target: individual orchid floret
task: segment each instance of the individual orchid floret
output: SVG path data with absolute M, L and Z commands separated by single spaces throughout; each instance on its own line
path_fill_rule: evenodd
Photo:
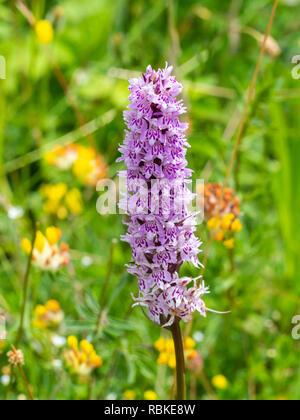
M 126 191 L 120 201 L 120 209 L 128 215 L 127 234 L 123 236 L 123 240 L 129 243 L 132 249 L 132 261 L 128 268 L 129 272 L 139 279 L 139 295 L 134 304 L 147 307 L 150 319 L 161 326 L 171 326 L 177 318 L 186 322 L 190 320 L 194 312 L 198 311 L 201 315 L 206 316 L 206 308 L 202 298 L 207 291 L 204 286 L 198 287 L 196 279 L 180 278 L 179 272 L 182 265 L 186 262 L 198 268 L 201 266 L 198 259 L 201 243 L 195 236 L 196 228 L 195 214 L 189 208 L 194 196 L 187 185 L 191 182 L 192 171 L 187 168 L 186 152 L 189 145 L 185 136 L 188 125 L 180 121 L 180 116 L 186 112 L 183 102 L 176 99 L 182 90 L 182 86 L 172 75 L 172 66 L 161 70 L 155 71 L 149 66 L 141 78 L 130 80 L 130 104 L 124 116 L 127 127 L 124 144 L 120 146 L 121 158 L 117 160 L 125 163 L 127 169 L 119 174 L 126 182 Z
M 62 235 L 61 230 L 55 227 L 50 227 L 46 229 L 46 236 L 41 231 L 37 231 L 34 245 L 32 250 L 32 245 L 29 239 L 25 238 L 22 241 L 22 248 L 28 255 L 32 252 L 32 260 L 34 265 L 39 268 L 45 271 L 50 271 L 55 272 L 63 266 L 69 264 L 69 246 L 63 242 L 59 247 L 59 241 Z

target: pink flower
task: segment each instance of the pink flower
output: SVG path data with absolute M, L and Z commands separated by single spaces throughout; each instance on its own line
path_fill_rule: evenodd
M 189 212 L 188 206 L 194 197 L 186 185 L 190 180 L 192 173 L 187 167 L 186 152 L 189 145 L 184 134 L 188 127 L 185 123 L 180 122 L 179 118 L 186 110 L 181 101 L 176 100 L 182 89 L 182 85 L 171 75 L 172 67 L 167 67 L 162 70 L 155 71 L 149 66 L 141 78 L 130 80 L 130 101 L 129 110 L 125 111 L 124 116 L 127 127 L 124 144 L 119 149 L 122 156 L 117 161 L 124 161 L 127 170 L 119 173 L 127 182 L 127 195 L 120 200 L 120 208 L 129 215 L 128 232 L 122 239 L 132 246 L 132 262 L 127 271 L 137 277 L 139 282 L 139 295 L 134 304 L 146 307 L 151 320 L 162 326 L 171 326 L 177 317 L 187 322 L 196 310 L 203 316 L 206 316 L 206 307 L 201 297 L 209 291 L 203 286 L 197 287 L 197 279 L 179 278 L 179 271 L 183 263 L 187 261 L 199 269 L 200 265 L 198 258 L 201 242 L 195 237 L 196 225 L 195 216 Z

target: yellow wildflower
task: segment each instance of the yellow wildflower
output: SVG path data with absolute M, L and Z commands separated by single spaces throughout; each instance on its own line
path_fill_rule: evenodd
M 234 232 L 240 232 L 242 229 L 242 224 L 239 219 L 235 219 L 232 224 L 231 226 L 231 230 Z
M 34 313 L 35 317 L 33 321 L 33 326 L 38 329 L 43 330 L 57 328 L 63 320 L 64 316 L 59 303 L 55 300 L 50 300 L 44 305 L 39 305 L 35 308 Z
M 36 317 L 39 317 L 43 316 L 47 313 L 47 309 L 46 307 L 42 305 L 39 305 L 35 308 L 34 313 Z
M 78 341 L 76 337 L 74 336 L 69 336 L 67 340 L 67 342 L 68 346 L 74 350 L 75 351 L 79 350 L 78 349 Z
M 36 235 L 36 239 L 34 244 L 34 248 L 41 254 L 44 248 L 46 243 L 45 238 L 41 231 L 37 231 Z
M 26 238 L 23 238 L 22 240 L 21 247 L 24 252 L 28 254 L 30 254 L 32 247 L 30 240 Z
M 60 310 L 60 306 L 58 302 L 55 300 L 49 300 L 46 304 L 45 306 L 48 311 L 51 311 L 56 312 Z
M 144 393 L 144 398 L 145 400 L 154 401 L 158 399 L 158 397 L 156 393 L 153 391 L 149 390 Z
M 35 30 L 38 38 L 40 42 L 44 44 L 48 44 L 52 42 L 54 37 L 54 30 L 52 24 L 47 20 L 39 20 L 35 25 Z
M 81 182 L 92 186 L 96 186 L 98 182 L 106 177 L 107 169 L 102 156 L 93 148 L 79 145 L 68 145 L 63 147 L 59 146 L 55 147 L 53 151 L 49 152 L 44 155 L 45 160 L 50 164 L 56 166 L 62 170 L 72 169 L 74 174 Z
M 233 249 L 235 244 L 235 239 L 233 238 L 229 239 L 224 241 L 224 245 L 229 249 Z
M 168 363 L 168 365 L 171 369 L 175 369 L 176 367 L 176 357 L 173 353 L 172 355 L 170 355 Z
M 218 389 L 223 390 L 227 389 L 228 385 L 228 382 L 225 376 L 223 375 L 218 375 L 213 377 L 212 382 L 213 386 Z
M 168 364 L 169 358 L 170 358 L 168 353 L 162 352 L 161 354 L 160 352 L 159 358 L 157 360 L 157 364 L 159 365 L 163 365 Z
M 160 337 L 154 344 L 155 349 L 156 349 L 161 352 L 164 350 L 165 346 L 165 341 L 163 337 Z
M 123 394 L 123 398 L 126 400 L 135 400 L 136 398 L 136 393 L 132 390 L 126 390 Z
M 72 189 L 66 194 L 65 201 L 68 208 L 72 214 L 79 215 L 82 213 L 82 202 L 81 193 L 78 189 L 74 188 L 75 189 Z
M 71 336 L 67 338 L 67 343 L 69 348 L 64 350 L 64 355 L 67 365 L 72 373 L 77 374 L 81 376 L 86 376 L 90 374 L 93 370 L 99 367 L 103 364 L 101 357 L 97 354 L 92 344 L 85 340 L 81 340 L 80 344 L 75 336 Z
M 223 232 L 219 232 L 215 235 L 215 239 L 219 242 L 222 242 L 224 240 L 224 236 L 225 236 Z
M 209 219 L 207 223 L 209 228 L 213 230 L 218 228 L 220 224 L 220 222 L 219 218 L 215 217 L 211 217 L 213 218 Z
M 57 211 L 57 217 L 62 220 L 66 219 L 68 216 L 68 211 L 66 207 L 64 206 L 60 206 Z
M 47 152 L 44 154 L 44 158 L 47 163 L 51 165 L 55 166 L 56 160 L 56 155 L 55 151 L 50 151 L 52 152 Z
M 78 157 L 74 163 L 73 168 L 73 172 L 81 182 L 94 186 L 96 186 L 98 182 L 106 176 L 106 167 L 103 160 L 102 156 L 98 155 L 94 148 L 88 148 L 81 146 L 78 151 Z
M 61 236 L 61 230 L 55 227 L 51 227 L 46 229 L 46 235 L 45 237 L 41 231 L 37 232 L 33 250 L 32 260 L 34 265 L 43 270 L 48 271 L 56 271 L 64 265 L 68 264 L 69 262 L 68 245 L 62 243 L 59 249 L 58 242 Z M 28 238 L 23 238 L 21 245 L 22 249 L 29 255 L 31 251 L 31 243 Z
M 171 354 L 175 353 L 175 348 L 173 339 L 167 339 L 165 342 L 165 346 L 166 352 L 171 353 Z
M 233 213 L 230 213 L 223 217 L 221 224 L 221 228 L 225 230 L 230 230 L 230 227 L 235 217 Z
M 94 349 L 92 344 L 91 344 L 86 340 L 82 340 L 80 344 L 80 349 L 87 355 L 89 355 L 93 353 Z
M 56 146 L 52 151 L 45 153 L 44 158 L 47 163 L 51 165 L 56 166 L 61 170 L 67 170 L 71 168 L 78 157 L 79 146 L 77 145 L 70 144 L 65 146 Z
M 44 206 L 44 210 L 46 213 L 55 215 L 61 219 L 65 219 L 68 215 L 69 212 L 75 215 L 80 215 L 82 212 L 82 201 L 81 192 L 75 188 L 68 191 L 67 185 L 63 183 L 61 183 L 54 185 L 44 185 L 40 190 L 40 194 L 45 200 Z
M 64 197 L 67 192 L 67 185 L 63 183 L 59 183 L 56 185 L 46 185 L 42 187 L 42 193 L 51 201 L 59 201 Z
M 95 353 L 97 352 L 93 351 L 90 356 L 89 359 L 89 363 L 96 367 L 98 367 L 102 366 L 103 362 L 100 356 Z
M 157 360 L 157 365 L 168 365 L 172 369 L 176 369 L 176 360 L 174 343 L 172 339 L 165 339 L 161 337 L 154 343 L 154 347 L 159 351 L 159 356 Z M 195 341 L 189 337 L 184 341 L 184 354 L 186 360 L 190 360 L 196 357 L 197 353 L 194 349 L 196 345 Z
M 185 347 L 186 349 L 191 350 L 195 348 L 196 344 L 194 340 L 192 338 L 188 337 L 187 336 L 185 343 Z
M 50 227 L 46 229 L 46 236 L 51 246 L 56 245 L 61 237 L 62 235 L 62 233 L 60 229 L 55 227 Z

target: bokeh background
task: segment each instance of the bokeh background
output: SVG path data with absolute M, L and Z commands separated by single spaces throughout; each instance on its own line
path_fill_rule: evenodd
M 22 238 L 32 236 L 32 219 L 39 222 L 42 230 L 51 225 L 59 227 L 71 249 L 71 264 L 54 274 L 32 267 L 24 334 L 20 347 L 25 355 L 25 373 L 35 395 L 40 399 L 122 399 L 125 391 L 132 390 L 136 399 L 143 399 L 145 390 L 155 391 L 159 399 L 170 398 L 174 370 L 157 364 L 158 353 L 153 344 L 161 335 L 159 328 L 149 322 L 138 307 L 131 312 L 131 293 L 137 294 L 137 280 L 127 275 L 125 265 L 131 258 L 130 248 L 118 239 L 125 231 L 121 215 L 101 216 L 96 211 L 97 194 L 94 188 L 79 181 L 71 171 L 61 171 L 46 162 L 43 155 L 55 145 L 69 141 L 88 146 L 91 139 L 79 130 L 79 122 L 88 123 L 95 147 L 105 160 L 110 178 L 114 179 L 121 165 L 115 163 L 124 134 L 123 111 L 128 104 L 128 78 L 140 73 L 150 64 L 154 67 L 164 67 L 166 61 L 174 65 L 177 77 L 183 82 L 190 126 L 188 160 L 196 178 L 204 178 L 205 182 L 223 182 L 246 97 L 259 53 L 261 37 L 265 30 L 274 3 L 269 0 L 211 0 L 207 1 L 145 0 L 32 0 L 27 2 L 36 20 L 47 18 L 53 25 L 55 33 L 53 42 L 43 46 L 14 1 L 0 1 L 0 54 L 6 58 L 6 80 L 0 80 L 0 307 L 6 314 L 8 337 L 0 346 L 0 396 L 15 399 L 25 394 L 24 385 L 18 376 L 11 385 L 7 396 L 7 352 L 14 341 L 20 320 L 23 281 L 27 258 L 20 246 Z M 292 78 L 292 57 L 300 53 L 300 1 L 282 0 L 279 5 L 262 67 L 230 185 L 241 200 L 243 230 L 237 235 L 234 250 L 230 253 L 221 243 L 213 242 L 206 265 L 205 280 L 211 291 L 206 300 L 208 306 L 221 311 L 232 310 L 230 315 L 209 314 L 206 320 L 196 315 L 191 333 L 203 363 L 203 369 L 197 378 L 188 371 L 188 395 L 201 399 L 300 399 L 300 342 L 292 338 L 292 318 L 299 313 L 300 266 L 300 164 L 300 81 Z M 63 339 L 70 335 L 94 340 L 95 348 L 103 360 L 102 367 L 94 371 L 86 382 L 69 373 L 63 358 Z M 40 188 L 44 185 L 63 183 L 82 192 L 82 212 L 64 217 L 46 212 Z M 34 308 L 50 299 L 57 299 L 66 317 L 56 335 L 62 340 L 54 345 L 50 332 L 37 329 L 32 324 Z M 209 240 L 206 225 L 199 226 L 204 253 Z M 93 332 L 100 309 L 102 313 L 102 325 L 95 341 Z M 184 266 L 182 274 L 198 276 L 197 270 Z M 114 246 L 112 265 L 110 254 Z

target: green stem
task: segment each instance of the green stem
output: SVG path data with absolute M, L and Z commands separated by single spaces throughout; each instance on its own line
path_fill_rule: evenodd
M 114 251 L 116 243 L 116 239 L 113 239 L 111 243 L 109 260 L 107 273 L 104 285 L 102 291 L 100 299 L 100 309 L 97 321 L 95 332 L 95 334 L 98 334 L 100 330 L 101 326 L 101 320 L 104 308 L 106 304 L 107 296 L 108 289 L 111 278 L 113 266 L 114 255 Z
M 170 41 L 170 62 L 175 68 L 176 70 L 177 65 L 177 61 L 180 54 L 180 41 L 178 32 L 176 26 L 176 14 L 175 9 L 174 0 L 168 0 L 167 4 L 168 14 L 168 26 Z
M 229 255 L 230 267 L 231 273 L 234 273 L 235 269 L 235 253 L 234 249 L 229 249 Z
M 114 251 L 116 243 L 116 241 L 114 238 L 111 243 L 110 251 L 110 255 L 109 259 L 107 275 L 106 276 L 105 283 L 103 288 L 100 302 L 100 306 L 103 307 L 105 306 L 107 296 L 108 288 L 110 281 L 112 273 L 113 263 L 114 255 Z
M 4 161 L 3 151 L 4 149 L 4 134 L 5 114 L 5 97 L 4 88 L 4 84 L 1 80 L 0 87 L 0 109 L 1 113 L 0 120 L 0 171 L 1 183 L 2 181 L 5 173 L 3 165 Z
M 0 83 L 0 190 L 4 195 L 10 201 L 11 196 L 11 192 L 7 181 L 6 174 L 4 167 L 5 158 L 4 157 L 4 141 L 5 143 L 4 133 L 6 114 L 6 108 L 5 85 L 5 81 L 1 80 Z
M 176 395 L 176 400 L 186 400 L 186 393 L 185 370 L 185 364 L 184 351 L 182 335 L 180 325 L 180 320 L 177 318 L 171 328 L 175 349 L 176 359 L 176 376 L 177 380 Z
M 16 342 L 17 349 L 19 345 L 22 338 L 24 323 L 27 299 L 29 284 L 29 277 L 31 269 L 32 263 L 32 258 L 33 252 L 36 236 L 36 227 L 34 223 L 34 230 L 33 234 L 32 247 L 31 251 L 29 255 L 27 266 L 24 278 L 23 287 L 23 294 L 22 303 L 21 314 L 20 325 L 18 331 Z
M 32 247 L 31 251 L 29 255 L 27 266 L 24 278 L 23 287 L 23 292 L 22 305 L 20 323 L 17 335 L 16 343 L 16 347 L 17 349 L 19 345 L 22 338 L 23 332 L 24 321 L 26 308 L 26 304 L 29 284 L 29 277 L 31 269 L 32 263 L 32 257 L 36 235 L 36 228 L 35 224 L 33 224 L 34 228 L 33 233 Z M 12 365 L 11 370 L 10 377 L 10 381 L 6 389 L 4 397 L 4 400 L 7 400 L 9 394 L 12 387 L 14 376 L 14 368 Z
M 34 401 L 34 398 L 28 382 L 23 369 L 21 366 L 22 365 L 18 365 L 19 370 L 23 381 L 28 394 L 31 401 Z

